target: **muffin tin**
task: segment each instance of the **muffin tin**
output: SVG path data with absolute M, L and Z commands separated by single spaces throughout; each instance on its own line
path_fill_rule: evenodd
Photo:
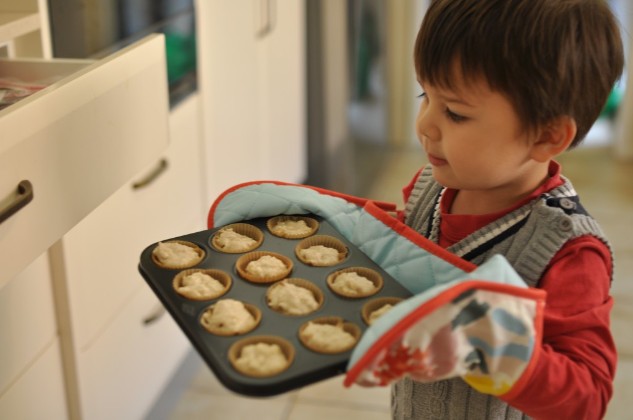
M 344 373 L 353 348 L 343 352 L 330 354 L 311 350 L 304 345 L 299 337 L 299 331 L 309 321 L 331 318 L 337 318 L 363 333 L 368 327 L 363 317 L 363 309 L 378 299 L 388 298 L 395 300 L 407 298 L 410 293 L 356 247 L 341 235 L 326 221 L 316 215 L 307 215 L 318 222 L 318 228 L 310 237 L 325 236 L 341 242 L 346 247 L 344 259 L 333 266 L 312 266 L 301 261 L 295 253 L 297 246 L 307 238 L 288 239 L 273 235 L 266 226 L 271 218 L 259 218 L 241 222 L 258 228 L 264 236 L 255 250 L 241 253 L 228 253 L 217 250 L 212 239 L 215 233 L 229 225 L 160 241 L 177 241 L 196 244 L 204 253 L 202 260 L 193 267 L 182 269 L 163 268 L 151 257 L 157 242 L 145 248 L 140 256 L 139 271 L 209 367 L 224 386 L 237 393 L 250 396 L 269 396 L 285 392 Z M 306 315 L 285 315 L 267 306 L 267 293 L 278 281 L 258 283 L 246 280 L 237 271 L 238 260 L 250 252 L 269 252 L 283 255 L 292 262 L 292 271 L 285 277 L 310 282 L 320 290 L 322 300 L 318 309 Z M 243 342 L 256 341 L 259 336 L 274 341 L 277 337 L 291 345 L 292 360 L 288 368 L 275 375 L 262 377 L 250 376 L 239 372 L 232 363 L 236 346 Z M 235 299 L 254 306 L 262 313 L 257 327 L 245 334 L 226 336 L 215 335 L 206 330 L 200 321 L 202 314 L 219 299 Z M 175 291 L 174 284 L 178 284 L 181 271 L 192 270 L 219 270 L 229 274 L 228 289 L 223 294 L 207 300 L 187 298 Z M 335 272 L 359 266 L 372 270 L 382 278 L 376 293 L 369 296 L 352 298 L 338 295 L 328 286 L 328 278 Z

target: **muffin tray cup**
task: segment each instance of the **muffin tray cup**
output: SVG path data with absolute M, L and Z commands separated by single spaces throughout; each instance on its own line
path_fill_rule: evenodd
M 320 222 L 316 234 L 334 236 L 344 243 L 348 250 L 346 258 L 334 266 L 317 267 L 304 264 L 295 256 L 295 248 L 302 239 L 288 239 L 275 236 L 266 228 L 267 218 L 260 218 L 244 221 L 261 229 L 265 238 L 256 251 L 270 251 L 290 257 L 294 266 L 288 277 L 310 280 L 323 292 L 324 301 L 316 311 L 306 315 L 285 315 L 268 307 L 266 294 L 271 283 L 261 284 L 253 283 L 241 278 L 234 265 L 241 255 L 218 252 L 210 243 L 213 234 L 224 226 L 161 241 L 178 240 L 192 242 L 204 250 L 204 258 L 193 269 L 219 269 L 229 274 L 232 279 L 230 289 L 220 297 L 205 301 L 191 300 L 178 294 L 173 287 L 174 277 L 182 270 L 161 268 L 152 260 L 152 252 L 157 242 L 144 249 L 140 256 L 139 271 L 145 280 L 190 341 L 199 354 L 223 385 L 234 392 L 244 395 L 262 397 L 276 395 L 345 373 L 352 350 L 334 354 L 322 354 L 306 348 L 301 342 L 298 335 L 301 326 L 308 321 L 329 316 L 337 316 L 358 326 L 362 334 L 368 327 L 362 316 L 362 307 L 370 300 L 380 297 L 408 298 L 412 294 L 340 234 L 326 220 L 314 215 L 308 215 Z M 279 336 L 290 342 L 295 350 L 294 359 L 287 369 L 274 376 L 262 378 L 248 376 L 236 371 L 229 361 L 229 349 L 235 342 L 251 336 Z M 208 307 L 218 300 L 230 298 L 255 305 L 261 310 L 262 316 L 258 327 L 245 334 L 230 336 L 220 336 L 209 333 L 200 323 L 200 317 Z M 384 282 L 378 293 L 362 298 L 347 298 L 337 295 L 327 286 L 326 279 L 333 272 L 348 267 L 368 267 L 380 273 Z

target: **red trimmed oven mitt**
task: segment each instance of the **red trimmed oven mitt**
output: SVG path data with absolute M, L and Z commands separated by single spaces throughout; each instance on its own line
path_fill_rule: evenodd
M 518 392 L 522 379 L 535 364 L 542 334 L 542 315 L 545 299 L 545 291 L 527 287 L 503 256 L 496 256 L 480 266 L 475 266 L 431 242 L 392 215 L 395 206 L 308 186 L 268 181 L 259 181 L 236 186 L 223 193 L 212 205 L 208 218 L 209 228 L 259 217 L 269 217 L 282 214 L 315 214 L 324 218 L 340 233 L 412 293 L 412 297 L 399 303 L 369 326 L 351 355 L 344 385 L 385 386 L 407 375 L 417 381 L 430 382 L 459 376 L 480 392 L 499 395 Z

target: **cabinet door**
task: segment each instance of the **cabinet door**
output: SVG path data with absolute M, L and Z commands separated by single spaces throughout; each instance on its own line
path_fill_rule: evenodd
M 44 0 L 0 0 L 0 56 L 41 56 L 50 57 L 50 50 L 47 19 Z
M 258 58 L 254 1 L 202 1 L 196 3 L 197 17 L 198 71 L 202 110 L 203 141 L 205 149 L 207 177 L 210 200 L 225 189 L 240 182 L 262 178 L 262 156 L 264 145 L 260 140 L 260 121 L 263 117 L 260 112 L 261 88 L 261 70 Z
M 138 289 L 147 287 L 137 268 L 141 251 L 147 246 L 156 241 L 204 229 L 206 220 L 201 196 L 202 192 L 198 132 L 197 128 L 198 100 L 193 95 L 189 100 L 181 103 L 170 117 L 171 143 L 164 156 L 145 168 L 135 176 L 133 181 L 125 185 L 65 235 L 62 240 L 72 328 L 76 349 L 85 349 L 91 345 Z M 146 177 L 152 175 L 156 177 L 146 185 L 134 187 L 138 183 L 143 184 Z
M 29 367 L 6 392 L 0 395 L 0 419 L 36 420 L 47 419 L 68 419 L 60 354 L 58 341 L 56 338 L 45 351 L 35 359 Z
M 79 409 L 85 419 L 139 419 L 154 402 L 188 348 L 188 341 L 167 314 L 155 322 L 144 322 L 162 307 L 138 271 L 140 253 L 153 242 L 205 229 L 207 204 L 202 202 L 202 193 L 198 129 L 198 98 L 194 94 L 176 107 L 170 116 L 171 144 L 162 158 L 146 168 L 72 229 L 61 241 L 65 268 L 65 294 L 68 306 L 60 321 L 71 332 L 72 342 L 66 345 L 75 365 Z
M 263 147 L 262 160 L 264 164 L 264 178 L 296 183 L 304 182 L 307 175 L 307 153 L 306 113 L 307 102 L 306 69 L 306 29 L 305 2 L 296 0 L 268 0 L 263 7 L 269 7 L 270 31 L 259 41 L 261 68 L 261 92 L 259 110 L 264 119 L 260 131 Z
M 0 328 L 3 343 L 0 347 L 0 396 L 4 393 L 11 385 L 56 338 L 57 330 L 51 280 L 48 268 L 47 254 L 43 254 L 0 289 Z
M 92 345 L 77 354 L 77 362 L 82 418 L 88 420 L 137 420 L 145 417 L 185 356 L 190 346 L 184 335 L 169 315 L 156 318 L 151 316 L 153 311 L 162 306 L 149 288 L 141 288 L 132 298 L 129 304 L 119 310 L 112 323 Z
M 203 137 L 208 175 L 208 199 L 212 200 L 224 190 L 238 183 L 255 180 L 273 179 L 291 182 L 302 181 L 306 172 L 305 93 L 305 29 L 304 2 L 295 0 L 257 0 L 235 2 L 197 1 L 200 91 L 202 102 Z
M 12 278 L 141 169 L 156 159 L 168 144 L 168 104 L 164 42 L 162 35 L 153 35 L 98 62 L 75 60 L 48 61 L 42 60 L 0 60 L 0 76 L 14 76 L 27 81 L 53 77 L 56 82 L 25 99 L 0 111 L 0 213 L 4 214 L 22 203 L 29 203 L 0 223 L 0 285 Z M 30 182 L 30 187 L 24 188 L 24 180 Z M 32 191 L 32 201 L 28 202 L 29 191 Z

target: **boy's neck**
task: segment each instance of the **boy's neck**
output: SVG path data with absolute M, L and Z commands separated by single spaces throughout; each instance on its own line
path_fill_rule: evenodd
M 457 190 L 449 210 L 449 214 L 476 215 L 481 215 L 497 213 L 512 207 L 529 196 L 549 179 L 550 175 L 546 164 L 541 170 L 534 172 L 531 176 L 521 180 L 521 182 L 491 190 Z

